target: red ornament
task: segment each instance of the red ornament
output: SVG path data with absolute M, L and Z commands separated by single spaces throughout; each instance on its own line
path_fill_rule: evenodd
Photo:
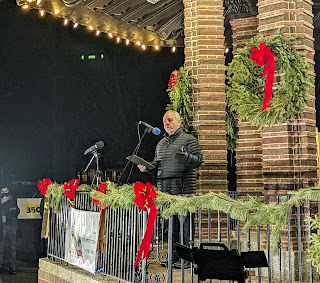
M 263 70 L 263 77 L 265 78 L 267 77 L 266 81 L 264 99 L 263 103 L 262 110 L 263 111 L 269 108 L 272 95 L 272 90 L 274 79 L 274 75 L 275 71 L 276 63 L 275 59 L 277 55 L 271 51 L 271 49 L 267 47 L 265 43 L 260 43 L 259 49 L 255 47 L 251 47 L 251 60 L 260 66 L 266 65 Z
M 139 182 L 134 185 L 134 192 L 136 196 L 134 201 L 138 207 L 145 211 L 149 210 L 149 216 L 147 222 L 147 228 L 143 239 L 141 243 L 139 251 L 135 262 L 134 267 L 135 268 L 137 267 L 141 259 L 143 260 L 144 258 L 148 259 L 150 248 L 154 227 L 155 222 L 157 214 L 157 209 L 153 201 L 157 196 L 156 192 L 153 185 L 148 182 L 146 184 Z
M 50 185 L 52 184 L 51 180 L 48 178 L 44 178 L 43 181 L 39 181 L 37 185 L 40 192 L 43 196 L 46 196 L 46 193 L 49 186 Z

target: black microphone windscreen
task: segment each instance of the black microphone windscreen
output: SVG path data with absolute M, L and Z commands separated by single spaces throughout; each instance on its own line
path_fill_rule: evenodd
M 98 149 L 102 149 L 104 146 L 104 142 L 103 141 L 99 141 L 95 143 L 95 144 L 97 148 Z

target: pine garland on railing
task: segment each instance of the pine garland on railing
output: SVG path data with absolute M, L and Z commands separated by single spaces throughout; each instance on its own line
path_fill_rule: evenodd
M 246 200 L 242 199 L 235 199 L 223 193 L 210 193 L 202 195 L 196 195 L 188 197 L 173 195 L 157 191 L 158 196 L 154 201 L 161 217 L 168 218 L 176 214 L 186 215 L 189 212 L 195 213 L 200 209 L 206 209 L 217 210 L 229 214 L 231 218 L 240 220 L 246 222 L 242 232 L 247 232 L 253 226 L 274 225 L 271 231 L 271 239 L 274 250 L 278 249 L 278 241 L 280 237 L 281 228 L 287 226 L 288 216 L 294 206 L 299 206 L 309 201 L 320 201 L 320 187 L 307 188 L 289 193 L 292 195 L 290 199 L 280 197 L 279 203 L 272 202 L 269 204 L 262 203 L 258 197 L 248 196 Z M 112 209 L 122 208 L 129 209 L 134 205 L 135 194 L 133 189 L 134 185 L 127 185 L 119 186 L 113 182 L 107 181 L 107 189 L 105 194 L 95 190 L 91 190 L 91 197 L 100 201 L 102 207 L 107 206 Z M 50 205 L 54 210 L 58 209 L 59 203 L 64 193 L 63 185 L 59 185 L 55 183 L 48 186 L 47 196 L 51 196 Z M 86 185 L 82 185 L 78 187 L 77 191 L 90 191 L 90 186 Z

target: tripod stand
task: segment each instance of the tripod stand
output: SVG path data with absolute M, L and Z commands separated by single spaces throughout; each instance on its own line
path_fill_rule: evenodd
M 86 167 L 84 171 L 85 172 L 86 172 L 93 161 L 94 159 L 96 162 L 96 170 L 90 186 L 90 187 L 92 190 L 94 183 L 98 189 L 99 185 L 99 180 L 103 178 L 103 175 L 101 171 L 100 172 L 99 164 L 99 160 L 100 154 L 96 151 L 98 150 L 94 150 L 92 153 L 92 157 Z

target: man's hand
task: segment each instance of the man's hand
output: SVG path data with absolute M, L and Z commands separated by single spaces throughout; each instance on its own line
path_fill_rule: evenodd
M 137 166 L 141 172 L 146 172 L 147 170 L 146 166 L 140 164 L 138 165 Z
M 1 200 L 2 205 L 3 204 L 9 200 L 10 198 L 6 196 L 4 196 Z
M 188 155 L 188 154 L 184 146 L 181 146 L 181 150 L 180 152 L 176 152 L 174 155 L 175 158 L 182 158 L 187 159 Z

